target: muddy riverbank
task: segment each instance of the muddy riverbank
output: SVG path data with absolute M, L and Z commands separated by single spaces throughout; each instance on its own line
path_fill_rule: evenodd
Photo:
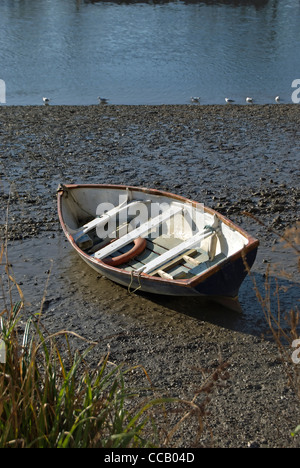
M 71 250 L 61 231 L 56 213 L 56 189 L 59 183 L 114 183 L 146 186 L 171 191 L 204 203 L 218 210 L 260 239 L 260 249 L 252 272 L 260 291 L 264 290 L 266 268 L 272 264 L 271 279 L 279 277 L 281 312 L 286 313 L 299 302 L 299 277 L 294 252 L 285 248 L 271 230 L 283 233 L 285 229 L 295 226 L 299 213 L 300 108 L 295 105 L 243 106 L 75 106 L 0 107 L 0 174 L 1 238 L 8 243 L 9 261 L 25 295 L 27 313 L 38 310 L 47 284 L 42 321 L 50 332 L 66 328 L 98 343 L 90 357 L 93 364 L 110 347 L 112 361 L 144 365 L 153 383 L 162 393 L 191 399 L 202 380 L 201 368 L 215 367 L 220 356 L 230 364 L 228 387 L 218 390 L 211 403 L 209 421 L 210 432 L 203 435 L 201 443 L 222 447 L 298 447 L 300 443 L 289 434 L 300 421 L 299 403 L 288 383 L 276 347 L 270 337 L 263 313 L 258 303 L 252 280 L 248 277 L 239 292 L 243 315 L 194 299 L 182 300 L 133 294 L 92 272 Z M 186 427 L 182 431 L 182 446 L 191 446 L 195 434 Z M 245 215 L 245 211 L 260 219 L 264 225 Z M 290 273 L 289 277 L 282 277 L 282 269 Z M 83 350 L 87 345 L 78 341 L 78 347 Z

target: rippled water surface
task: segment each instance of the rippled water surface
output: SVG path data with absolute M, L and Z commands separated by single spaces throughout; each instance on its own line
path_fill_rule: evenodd
M 236 102 L 245 103 L 245 96 L 253 96 L 257 103 L 274 102 L 275 96 L 279 94 L 284 102 L 291 102 L 293 80 L 300 79 L 300 4 L 299 0 L 229 1 L 224 2 L 202 1 L 189 3 L 183 2 L 153 3 L 124 3 L 104 2 L 88 3 L 82 0 L 0 0 L 0 78 L 6 83 L 6 104 L 42 104 L 42 96 L 49 96 L 54 104 L 95 104 L 99 95 L 108 98 L 111 104 L 187 104 L 192 96 L 201 96 L 201 104 L 223 103 L 226 96 L 233 98 Z

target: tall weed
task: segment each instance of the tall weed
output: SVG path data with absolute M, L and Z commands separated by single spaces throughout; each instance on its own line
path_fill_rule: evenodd
M 276 344 L 282 360 L 289 384 L 300 401 L 300 364 L 293 359 L 295 348 L 300 342 L 300 312 L 299 307 L 296 303 L 288 312 L 282 310 L 280 294 L 284 288 L 285 294 L 289 294 L 289 287 L 285 288 L 280 284 L 280 278 L 298 284 L 300 279 L 293 276 L 296 274 L 282 269 L 278 272 L 275 267 L 269 264 L 266 269 L 264 290 L 262 292 L 256 282 L 254 276 L 245 262 L 248 273 L 252 279 L 257 298 L 259 302 L 274 341 Z M 260 220 L 249 213 L 244 213 L 253 218 L 267 229 L 272 232 L 275 237 L 280 239 L 283 248 L 285 252 L 289 250 L 293 252 L 295 263 L 295 271 L 300 272 L 300 222 L 297 222 L 295 226 L 286 230 L 284 233 L 280 233 L 273 229 L 268 227 Z M 292 433 L 293 437 L 300 432 L 300 424 Z

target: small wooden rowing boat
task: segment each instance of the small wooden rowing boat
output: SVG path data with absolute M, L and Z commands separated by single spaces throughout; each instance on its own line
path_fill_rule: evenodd
M 58 189 L 58 212 L 61 225 L 66 236 L 72 246 L 84 261 L 101 274 L 115 282 L 134 290 L 138 289 L 150 293 L 180 296 L 204 296 L 222 303 L 230 307 L 237 299 L 239 289 L 255 259 L 259 242 L 242 229 L 214 210 L 180 196 L 157 190 L 130 186 L 89 184 L 91 185 L 60 185 Z

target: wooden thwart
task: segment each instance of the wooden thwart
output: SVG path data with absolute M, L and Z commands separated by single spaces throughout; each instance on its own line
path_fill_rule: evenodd
M 135 229 L 124 236 L 105 247 L 101 249 L 91 256 L 97 259 L 103 259 L 110 255 L 116 251 L 122 248 L 131 242 L 133 242 L 136 238 L 146 236 L 150 231 L 169 219 L 173 216 L 183 211 L 183 206 L 172 206 L 166 211 Z

